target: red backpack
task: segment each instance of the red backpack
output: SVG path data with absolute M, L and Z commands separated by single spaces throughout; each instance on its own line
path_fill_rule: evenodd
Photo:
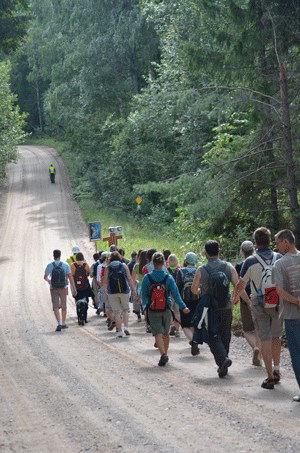
M 150 302 L 149 308 L 151 311 L 160 312 L 165 311 L 167 308 L 167 301 L 168 293 L 166 284 L 168 277 L 168 273 L 161 282 L 157 282 L 153 280 L 149 273 L 148 275 L 150 286 L 149 290 Z
M 79 264 L 75 262 L 74 264 L 75 268 L 75 273 L 74 278 L 75 286 L 77 290 L 83 290 L 88 288 L 89 286 L 89 282 L 87 273 L 85 269 L 86 263 L 83 263 L 83 265 L 79 265 Z

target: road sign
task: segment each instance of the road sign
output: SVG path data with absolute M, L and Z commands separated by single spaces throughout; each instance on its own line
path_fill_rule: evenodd
M 141 195 L 137 195 L 135 198 L 135 203 L 139 206 L 142 204 L 143 200 Z

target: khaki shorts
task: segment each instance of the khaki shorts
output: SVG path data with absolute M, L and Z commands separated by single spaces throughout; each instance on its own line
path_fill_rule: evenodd
M 50 289 L 51 297 L 53 308 L 53 310 L 59 309 L 60 308 L 64 310 L 66 310 L 66 303 L 68 292 L 68 288 L 57 288 L 53 289 Z
M 129 305 L 130 293 L 126 294 L 122 293 L 118 293 L 116 294 L 108 294 L 108 302 L 113 312 L 118 312 L 128 311 L 129 309 Z
M 258 304 L 256 300 L 254 300 L 251 305 L 253 321 L 259 337 L 261 341 L 268 341 L 274 338 L 280 338 L 282 334 L 282 320 L 280 319 L 278 310 L 275 308 L 265 308 Z

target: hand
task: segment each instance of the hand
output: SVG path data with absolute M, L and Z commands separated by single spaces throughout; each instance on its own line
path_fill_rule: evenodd
M 187 307 L 183 309 L 183 313 L 186 314 L 190 313 L 189 307 L 188 309 Z

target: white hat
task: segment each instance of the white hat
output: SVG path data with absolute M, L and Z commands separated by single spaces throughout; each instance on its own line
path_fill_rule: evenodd
M 80 249 L 78 245 L 74 245 L 76 246 L 73 246 L 72 250 L 72 254 L 76 254 L 80 252 Z

